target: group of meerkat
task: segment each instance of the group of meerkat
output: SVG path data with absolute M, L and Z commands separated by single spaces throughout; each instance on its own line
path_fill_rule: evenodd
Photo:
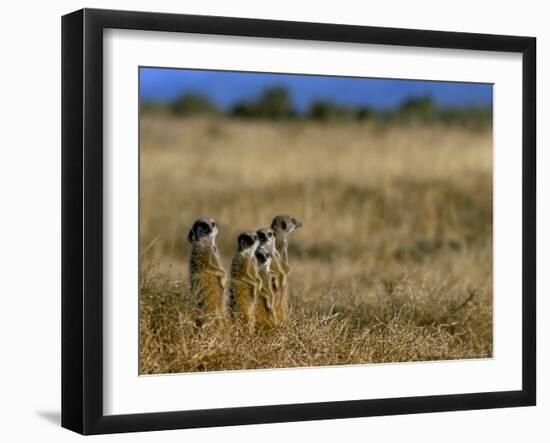
M 187 237 L 192 246 L 189 267 L 190 291 L 197 309 L 197 323 L 202 324 L 206 319 L 231 320 L 241 322 L 251 328 L 271 328 L 285 323 L 288 316 L 288 290 L 287 279 L 290 269 L 288 258 L 288 235 L 303 225 L 300 221 L 287 215 L 278 215 L 273 220 L 270 228 L 262 228 L 256 231 L 247 231 L 240 234 L 237 239 L 237 251 L 232 259 L 228 287 L 227 274 L 222 264 L 216 241 L 218 226 L 214 219 L 203 217 L 196 220 Z

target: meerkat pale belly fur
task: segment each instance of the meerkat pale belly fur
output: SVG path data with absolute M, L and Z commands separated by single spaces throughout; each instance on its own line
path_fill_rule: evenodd
M 278 215 L 273 219 L 271 227 L 275 236 L 275 247 L 279 255 L 279 260 L 281 271 L 284 275 L 284 280 L 281 284 L 274 308 L 274 313 L 279 323 L 285 323 L 288 317 L 289 306 L 288 277 L 291 269 L 289 264 L 288 255 L 288 242 L 287 235 L 297 229 L 302 227 L 302 223 L 296 219 L 287 215 Z
M 194 224 L 188 235 L 188 240 L 192 245 L 191 255 L 189 265 L 189 273 L 190 289 L 193 301 L 197 310 L 197 323 L 201 324 L 207 320 L 224 318 L 224 289 L 226 281 L 226 273 L 221 263 L 220 256 L 215 241 L 218 230 L 215 220 L 208 218 L 199 218 Z
M 231 267 L 229 288 L 228 307 L 229 312 L 232 319 L 243 322 L 252 328 L 254 325 L 254 314 L 256 301 L 262 286 L 262 281 L 258 273 L 256 259 L 254 254 L 259 244 L 258 237 L 255 232 L 246 232 L 239 235 L 238 240 L 238 250 L 233 259 Z

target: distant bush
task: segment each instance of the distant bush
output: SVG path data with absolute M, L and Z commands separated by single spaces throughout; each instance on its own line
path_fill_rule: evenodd
M 207 114 L 217 114 L 222 112 L 207 96 L 193 93 L 188 93 L 175 100 L 171 105 L 172 112 L 176 115 Z
M 252 100 L 237 102 L 232 109 L 231 114 L 237 117 L 255 118 L 276 119 L 287 119 L 297 115 L 293 108 L 291 96 L 287 88 L 283 87 L 273 87 L 265 90 L 258 100 Z
M 320 121 L 345 120 L 351 121 L 352 120 L 364 120 L 373 116 L 373 111 L 366 107 L 342 106 L 333 102 L 325 100 L 319 100 L 312 102 L 307 112 L 307 116 L 312 119 Z
M 328 100 L 314 100 L 305 111 L 297 112 L 293 106 L 292 96 L 287 88 L 283 86 L 268 87 L 257 99 L 240 100 L 227 110 L 223 110 L 206 96 L 196 93 L 188 93 L 171 102 L 141 102 L 140 113 L 159 113 L 186 116 L 205 114 L 215 115 L 219 114 L 238 118 L 276 120 L 305 119 L 321 122 L 344 121 L 362 121 L 374 119 L 385 123 L 438 123 L 448 125 L 458 125 L 474 129 L 481 129 L 489 127 L 492 123 L 492 111 L 491 107 L 475 106 L 453 106 L 441 107 L 436 104 L 432 97 L 428 95 L 411 97 L 402 102 L 398 107 L 392 110 L 375 110 L 365 106 L 344 105 Z
M 423 96 L 421 97 L 412 97 L 404 101 L 394 113 L 394 117 L 401 120 L 420 120 L 424 121 L 436 119 L 437 110 L 436 106 L 431 96 Z
M 473 129 L 482 129 L 488 127 L 492 124 L 492 120 L 493 116 L 491 108 L 478 106 L 471 106 L 467 107 L 451 107 L 440 109 L 438 112 L 438 117 L 441 122 L 445 124 L 456 124 Z
M 358 120 L 362 120 L 369 119 L 375 117 L 376 117 L 376 113 L 370 108 L 366 107 L 358 107 L 356 111 L 356 117 Z
M 258 115 L 258 107 L 256 102 L 250 101 L 242 101 L 236 103 L 230 111 L 230 115 L 237 117 L 252 118 Z
M 450 125 L 457 125 L 467 127 L 473 129 L 482 129 L 492 125 L 492 110 L 490 107 L 476 106 L 456 106 L 438 107 L 430 96 L 408 98 L 394 111 L 386 115 L 389 120 L 404 122 L 413 122 L 417 121 Z

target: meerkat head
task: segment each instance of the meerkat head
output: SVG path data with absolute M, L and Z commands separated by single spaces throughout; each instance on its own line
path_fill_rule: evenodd
M 272 222 L 271 227 L 274 233 L 278 237 L 285 237 L 291 232 L 301 227 L 302 227 L 302 222 L 288 215 L 277 215 Z
M 214 219 L 207 217 L 201 217 L 196 220 L 188 234 L 187 238 L 190 243 L 199 242 L 207 243 L 215 241 L 215 238 L 218 233 L 218 228 L 217 224 Z
M 247 231 L 240 234 L 237 239 L 238 243 L 238 248 L 239 252 L 242 252 L 253 256 L 256 250 L 259 245 L 259 241 L 257 233 L 253 231 Z
M 269 250 L 262 246 L 261 246 L 256 249 L 255 254 L 256 261 L 259 268 L 263 268 L 269 270 L 270 265 L 272 260 L 272 256 Z
M 275 234 L 272 228 L 262 228 L 257 231 L 258 238 L 260 243 L 260 246 L 265 247 L 267 251 L 272 251 L 275 247 Z

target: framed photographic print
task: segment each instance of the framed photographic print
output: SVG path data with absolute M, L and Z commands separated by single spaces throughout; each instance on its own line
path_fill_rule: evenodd
M 62 252 L 62 426 L 83 434 L 92 434 L 535 405 L 536 398 L 536 285 L 535 76 L 536 42 L 534 38 L 250 19 L 84 9 L 62 17 Z

